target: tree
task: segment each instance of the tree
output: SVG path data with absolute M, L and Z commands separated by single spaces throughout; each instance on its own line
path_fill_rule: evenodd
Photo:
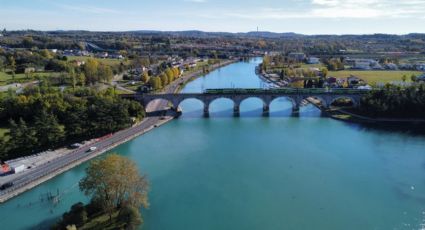
M 79 185 L 84 194 L 101 203 L 103 208 L 109 215 L 110 219 L 112 219 L 112 215 L 116 210 L 120 210 L 126 206 L 139 207 L 148 207 L 148 199 L 147 195 L 149 186 L 146 176 L 140 174 L 135 163 L 127 158 L 114 154 L 110 154 L 106 158 L 92 161 L 86 171 L 86 176 L 80 181 Z
M 407 76 L 405 75 L 402 76 L 402 81 L 405 82 L 406 82 L 407 78 Z
M 47 113 L 44 109 L 34 118 L 34 125 L 36 132 L 37 130 L 36 136 L 40 146 L 54 146 L 64 139 L 65 135 L 64 128 L 58 122 L 57 117 L 50 113 Z
M 146 71 L 142 73 L 141 80 L 145 83 L 149 82 L 150 77 L 149 76 L 147 71 Z
M 78 81 L 80 84 L 80 85 L 84 87 L 86 80 L 86 78 L 84 72 L 82 72 L 78 74 Z
M 180 72 L 179 68 L 175 67 L 176 68 L 172 68 L 173 74 L 175 79 L 179 77 L 180 76 Z
M 64 223 L 72 225 L 76 225 L 76 227 L 78 227 L 82 226 L 86 223 L 88 219 L 87 215 L 87 211 L 86 211 L 83 203 L 79 202 L 71 206 L 71 210 L 70 211 L 63 214 L 62 218 Z
M 166 74 L 162 73 L 162 75 L 161 73 L 159 77 L 161 80 L 161 85 L 164 87 L 169 84 L 168 78 Z
M 106 65 L 99 65 L 98 68 L 98 77 L 99 81 L 108 82 L 110 82 L 111 81 L 113 77 L 113 73 L 110 67 Z
M 14 81 L 15 78 L 16 64 L 15 58 L 13 56 L 9 56 L 8 61 L 9 67 L 12 73 L 12 77 Z
M 322 68 L 322 73 L 324 78 L 326 78 L 328 74 L 328 69 L 326 68 Z
M 165 73 L 167 77 L 168 83 L 170 83 L 174 81 L 174 75 L 173 71 L 169 68 L 167 68 L 165 72 Z
M 34 149 L 36 147 L 37 141 L 35 130 L 27 126 L 26 122 L 21 118 L 20 118 L 18 123 L 17 124 L 14 120 L 10 120 L 9 124 L 10 130 L 8 136 L 9 134 L 9 141 L 6 143 L 8 151 L 13 154 L 23 155 L 26 151 Z
M 411 76 L 411 80 L 412 82 L 416 82 L 417 80 L 417 76 L 413 74 Z
M 161 89 L 162 87 L 162 82 L 160 78 L 158 77 L 154 77 L 150 78 L 149 82 L 153 89 L 156 90 Z
M 119 221 L 125 223 L 126 223 L 126 229 L 130 229 L 131 230 L 135 229 L 143 223 L 139 209 L 131 206 L 125 206 L 120 212 L 118 216 Z
M 88 58 L 84 66 L 84 72 L 86 79 L 86 81 L 92 84 L 98 81 L 98 68 L 99 64 L 98 61 L 92 58 Z

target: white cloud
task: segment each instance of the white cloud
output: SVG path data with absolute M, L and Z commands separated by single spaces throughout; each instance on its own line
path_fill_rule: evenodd
M 97 7 L 90 6 L 84 5 L 86 6 L 70 5 L 62 4 L 58 4 L 57 6 L 63 9 L 75 11 L 85 13 L 101 14 L 110 13 L 121 13 L 118 11 L 113 9 Z
M 395 18 L 413 18 L 422 19 L 425 11 L 425 0 L 405 0 L 401 1 L 397 0 L 310 0 L 308 7 L 292 8 L 268 8 L 256 9 L 254 13 L 252 10 L 238 10 L 221 12 L 207 13 L 201 16 L 205 18 L 217 18 L 221 17 L 247 19 L 257 20 L 276 19 L 307 18 L 351 18 L 355 19 L 364 18 L 376 19 Z

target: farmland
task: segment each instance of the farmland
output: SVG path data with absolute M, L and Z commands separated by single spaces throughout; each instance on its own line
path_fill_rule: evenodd
M 407 76 L 406 81 L 411 81 L 411 76 L 414 75 L 418 76 L 423 74 L 422 72 L 418 71 L 360 71 L 345 70 L 341 71 L 329 71 L 328 76 L 328 77 L 345 78 L 350 77 L 348 76 L 352 75 L 356 76 L 364 80 L 370 84 L 383 83 L 388 83 L 394 81 L 402 81 L 402 78 L 405 74 L 406 78 Z

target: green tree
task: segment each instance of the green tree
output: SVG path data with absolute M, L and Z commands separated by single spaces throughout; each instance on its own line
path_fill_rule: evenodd
M 125 223 L 126 230 L 127 229 L 132 230 L 137 229 L 143 222 L 143 218 L 142 220 L 141 215 L 139 209 L 135 207 L 131 206 L 124 206 L 119 213 L 118 218 L 119 221 Z
M 113 73 L 112 70 L 109 66 L 105 65 L 99 65 L 98 68 L 98 77 L 99 81 L 102 81 L 106 83 L 111 81 L 113 77 Z
M 86 82 L 86 78 L 84 72 L 82 72 L 78 74 L 78 81 L 80 85 L 84 87 Z
M 406 82 L 407 78 L 407 76 L 405 75 L 402 76 L 402 81 L 405 82 Z
M 147 195 L 149 186 L 146 176 L 140 174 L 135 163 L 127 158 L 115 154 L 111 154 L 102 159 L 92 161 L 86 171 L 86 176 L 80 181 L 79 185 L 84 194 L 92 197 L 92 199 L 101 203 L 103 208 L 109 215 L 110 219 L 112 219 L 112 215 L 116 210 L 120 210 L 124 207 L 128 206 L 137 207 L 148 207 L 148 199 Z
M 164 87 L 170 83 L 168 80 L 168 78 L 166 74 L 162 73 L 163 74 L 160 74 L 159 78 L 161 79 L 161 83 L 163 84 L 160 84 Z
M 174 81 L 174 75 L 173 71 L 169 68 L 167 68 L 165 72 L 165 75 L 166 73 L 168 83 L 170 83 Z
M 180 76 L 180 72 L 179 68 L 175 67 L 176 68 L 172 68 L 172 71 L 175 79 L 176 79 Z
M 40 146 L 45 146 L 52 147 L 54 146 L 64 139 L 65 135 L 64 128 L 58 122 L 57 117 L 50 113 L 47 113 L 44 109 L 35 117 L 34 125 L 36 132 L 37 130 L 36 136 Z
M 91 84 L 93 84 L 99 81 L 98 74 L 98 70 L 99 64 L 97 60 L 92 58 L 88 58 L 84 66 L 84 72 L 86 79 L 87 82 Z
M 15 80 L 16 64 L 15 58 L 13 56 L 9 56 L 8 59 L 8 65 L 11 71 L 13 80 Z
M 154 90 L 157 90 L 162 88 L 162 82 L 160 78 L 158 77 L 151 77 L 149 81 L 150 84 Z
M 326 78 L 328 74 L 328 72 L 329 72 L 327 68 L 322 68 L 322 73 L 324 78 Z
M 27 126 L 26 122 L 21 118 L 20 118 L 18 123 L 17 124 L 14 120 L 10 120 L 9 124 L 10 130 L 8 134 L 9 138 L 9 140 L 6 144 L 8 149 L 11 153 L 20 155 L 21 156 L 26 152 L 35 148 L 37 144 L 37 139 L 36 135 L 35 130 Z
M 411 75 L 411 80 L 412 82 L 416 82 L 417 80 L 417 76 L 414 74 Z
M 147 71 L 146 71 L 142 73 L 141 80 L 145 83 L 149 82 L 150 77 L 149 76 Z

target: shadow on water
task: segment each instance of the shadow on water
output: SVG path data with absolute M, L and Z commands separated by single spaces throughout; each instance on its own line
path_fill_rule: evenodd
M 51 229 L 52 225 L 53 225 L 59 221 L 60 216 L 56 216 L 58 217 L 54 217 L 47 219 L 46 219 L 38 223 L 31 227 L 25 229 L 28 230 L 46 230 Z
M 352 128 L 366 132 L 376 132 L 384 134 L 388 133 L 388 132 L 400 134 L 412 136 L 425 136 L 425 124 L 411 124 L 389 123 L 357 123 L 340 121 L 343 122 L 348 126 Z

